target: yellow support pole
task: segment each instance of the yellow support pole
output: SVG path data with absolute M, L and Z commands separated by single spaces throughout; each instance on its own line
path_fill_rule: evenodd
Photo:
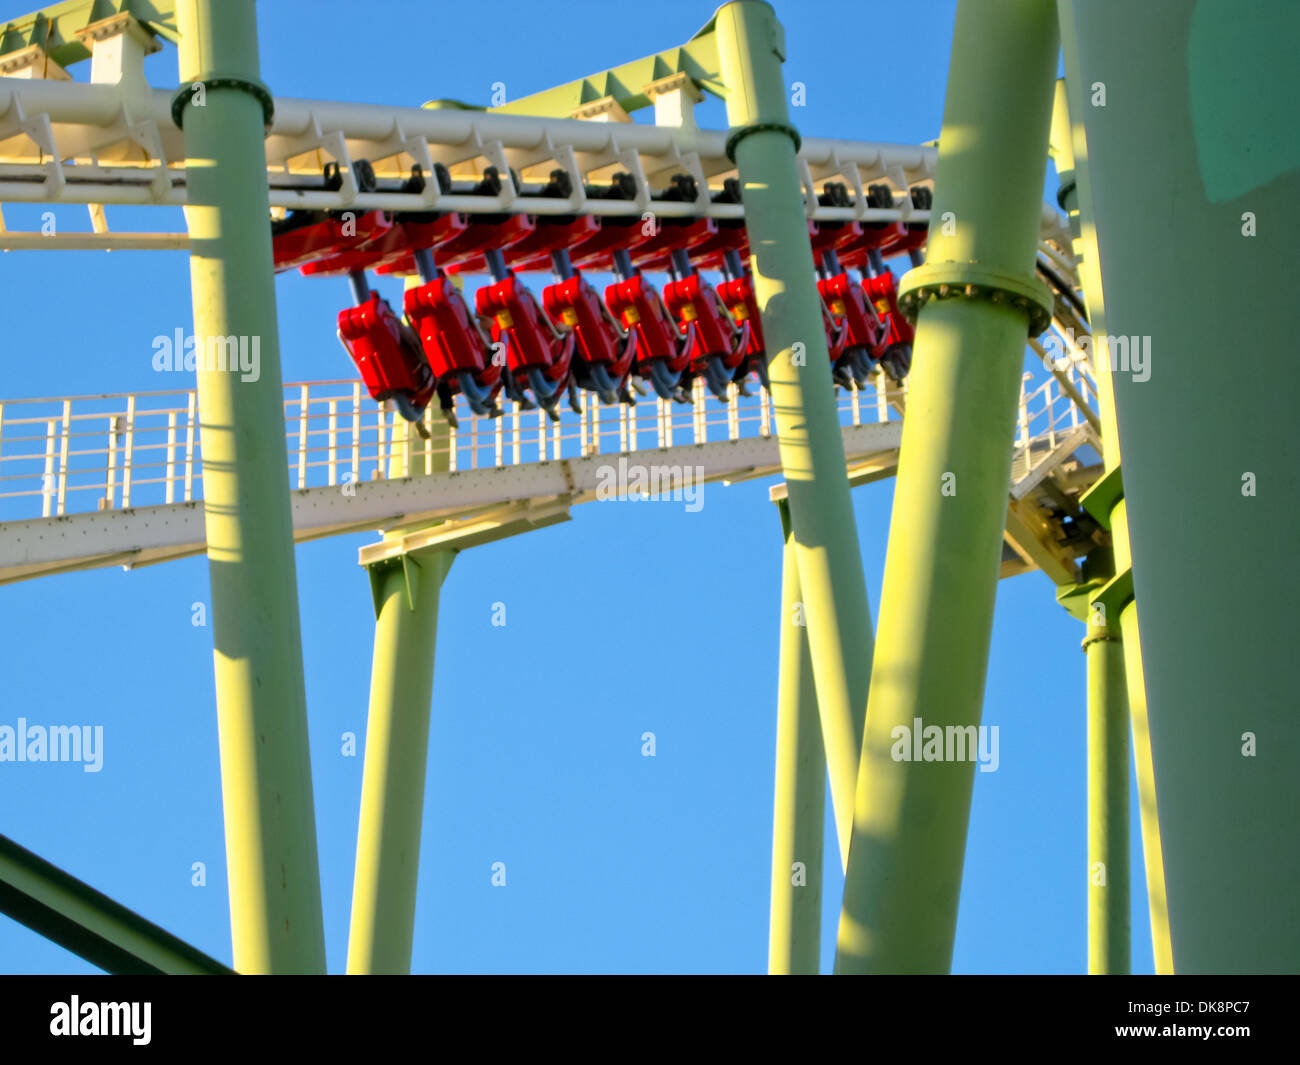
M 1128 974 L 1130 969 L 1129 813 L 1129 726 L 1123 651 L 1120 633 L 1104 624 L 1104 613 L 1093 611 L 1082 647 L 1086 655 L 1088 688 L 1087 729 L 1088 795 L 1088 970 L 1090 974 Z
M 784 539 L 780 656 L 768 973 L 775 975 L 814 975 L 819 973 L 826 771 L 812 667 L 803 612 L 796 547 L 790 525 L 787 502 L 779 502 Z
M 768 355 L 772 398 L 788 499 L 842 864 L 847 862 L 856 775 L 869 682 L 873 641 L 870 612 L 833 386 L 796 157 L 798 133 L 790 123 L 783 77 L 784 32 L 769 5 L 757 0 L 736 0 L 717 9 L 714 22 L 729 124 L 728 153 L 736 162 L 741 183 L 754 279 Z
M 1173 973 L 1173 957 L 1152 748 L 1136 601 L 1132 597 L 1131 553 L 1126 505 L 1119 487 L 1121 458 L 1120 441 L 1109 357 L 1093 358 L 1099 419 L 1102 427 L 1103 461 L 1113 487 L 1099 486 L 1107 501 L 1094 516 L 1112 532 L 1115 571 L 1120 580 L 1103 599 L 1094 596 L 1094 605 L 1110 611 L 1111 625 L 1117 625 L 1122 638 L 1135 774 L 1139 798 L 1139 813 L 1155 972 L 1166 976 Z M 1086 98 L 1069 4 L 1061 5 L 1062 42 L 1067 79 L 1058 82 L 1054 98 L 1052 144 L 1062 188 L 1061 204 L 1069 213 L 1080 280 L 1094 336 L 1106 335 L 1105 303 L 1096 228 L 1091 219 L 1091 181 L 1087 132 L 1082 122 L 1072 121 L 1071 112 L 1082 113 Z M 1129 588 L 1127 597 L 1112 594 Z M 1088 203 L 1086 216 L 1080 205 Z
M 325 955 L 291 515 L 286 469 L 288 464 L 270 235 L 264 128 L 272 99 L 260 82 L 254 0 L 177 0 L 182 88 L 174 100 L 173 115 L 184 126 L 194 330 L 203 354 L 197 376 L 204 479 L 204 515 L 211 582 L 214 658 L 234 963 L 241 974 L 324 973 Z M 230 365 L 231 341 L 241 357 Z
M 907 417 L 904 423 L 874 660 L 837 947 L 836 973 L 946 972 L 951 964 L 985 680 L 1006 515 L 1017 396 L 1027 337 L 1041 332 L 1050 316 L 1051 296 L 1034 276 L 1058 44 L 1055 5 L 1048 0 L 959 1 L 939 148 L 932 218 L 951 218 L 953 227 L 931 226 L 926 263 L 903 277 L 900 302 L 917 320 Z

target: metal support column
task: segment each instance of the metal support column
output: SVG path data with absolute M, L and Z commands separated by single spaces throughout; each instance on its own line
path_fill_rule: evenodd
M 375 604 L 376 624 L 347 966 L 348 974 L 408 974 L 412 952 L 441 586 L 457 553 L 455 549 L 410 551 L 367 567 Z M 390 448 L 387 476 L 394 479 L 424 473 L 423 461 L 407 462 L 426 444 L 414 427 L 393 410 L 388 416 Z M 449 469 L 450 432 L 445 420 L 433 417 L 430 430 L 431 473 Z M 408 289 L 421 283 L 413 276 L 405 283 Z M 402 537 L 396 532 L 384 540 Z
M 836 972 L 943 972 L 950 966 L 975 766 L 973 740 L 980 718 L 1007 506 L 1018 390 L 1027 337 L 1046 328 L 1052 299 L 1034 275 L 1058 42 L 1055 9 L 1050 0 L 961 0 L 958 7 L 936 175 L 933 219 L 951 218 L 952 227 L 931 227 L 926 263 L 903 278 L 901 300 L 917 317 L 914 363 L 902 440 L 853 830 L 838 939 Z M 965 751 L 948 750 L 941 760 L 909 760 L 921 747 L 912 730 L 934 728 L 965 738 Z
M 1172 974 L 1173 968 L 1163 853 L 1139 629 L 1139 613 L 1133 590 L 1127 507 L 1123 498 L 1120 439 L 1108 349 L 1092 353 L 1106 477 L 1086 494 L 1083 502 L 1112 537 L 1115 577 L 1093 597 L 1090 611 L 1101 609 L 1122 635 L 1136 781 L 1154 969 L 1159 974 Z M 1071 112 L 1083 114 L 1089 94 L 1082 82 L 1077 47 L 1067 6 L 1060 7 L 1064 58 L 1068 79 L 1058 87 L 1054 103 L 1052 140 L 1061 184 L 1060 203 L 1069 212 L 1079 273 L 1093 337 L 1107 337 L 1106 303 L 1102 284 L 1096 229 L 1092 222 L 1092 186 L 1086 130 L 1081 122 L 1071 121 Z
M 374 565 L 369 573 L 376 592 L 377 616 L 347 966 L 348 974 L 409 974 L 412 947 L 429 736 L 440 589 L 455 553 L 448 550 L 405 554 L 395 561 Z
M 792 524 L 842 863 L 847 861 L 854 789 L 870 675 L 872 640 L 870 612 L 834 394 L 801 187 L 795 164 L 798 133 L 790 123 L 783 77 L 784 32 L 769 5 L 758 0 L 738 0 L 720 7 L 714 18 L 730 132 L 727 151 L 738 167 L 751 250 L 751 263 L 767 349 L 772 398 Z
M 777 732 L 769 952 L 769 973 L 775 975 L 814 975 L 819 973 L 826 769 L 811 660 L 804 621 L 795 543 L 792 532 L 787 501 L 778 502 L 784 538 Z
M 185 133 L 194 330 L 202 355 L 197 381 L 204 473 L 204 507 L 211 585 L 215 672 L 234 960 L 240 973 L 323 973 L 325 957 L 287 465 L 287 449 L 270 240 L 264 133 L 272 98 L 260 83 L 254 0 L 178 0 L 181 88 L 172 111 Z
M 1088 970 L 1090 974 L 1128 974 L 1130 970 L 1129 786 L 1129 724 L 1121 634 L 1105 624 L 1103 613 L 1093 612 L 1083 644 L 1087 662 L 1088 862 Z

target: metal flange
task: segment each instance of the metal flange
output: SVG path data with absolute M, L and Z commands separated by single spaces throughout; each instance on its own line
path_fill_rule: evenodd
M 1054 307 L 1054 297 L 1047 285 L 1032 275 L 1013 274 L 987 267 L 976 262 L 930 261 L 906 273 L 900 282 L 898 301 L 900 309 L 909 321 L 915 323 L 918 312 L 927 300 L 956 298 L 985 300 L 997 304 L 1006 304 L 1025 312 L 1028 318 L 1029 335 L 1035 337 L 1045 331 L 1051 323 Z
M 175 125 L 183 130 L 183 120 L 185 107 L 190 100 L 196 86 L 202 85 L 205 89 L 236 88 L 253 95 L 261 104 L 264 114 L 264 126 L 268 133 L 271 128 L 274 115 L 274 99 L 269 89 L 262 83 L 251 79 L 229 76 L 215 76 L 202 79 L 183 85 L 174 93 L 171 104 L 171 115 Z
M 801 137 L 797 129 L 791 124 L 779 122 L 757 122 L 732 129 L 726 140 L 724 149 L 727 159 L 735 163 L 735 148 L 741 140 L 754 133 L 775 131 L 783 133 L 790 137 L 794 145 L 795 154 L 799 152 L 802 144 Z

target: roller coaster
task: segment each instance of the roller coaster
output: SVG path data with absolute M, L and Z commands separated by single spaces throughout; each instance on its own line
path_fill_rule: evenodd
M 819 972 L 820 883 L 794 885 L 789 870 L 820 849 L 827 778 L 846 882 L 836 972 L 945 972 L 950 963 L 974 765 L 889 758 L 892 730 L 919 717 L 961 730 L 978 727 L 996 581 L 1040 569 L 1084 628 L 1089 677 L 1089 865 L 1109 873 L 1089 886 L 1089 971 L 1129 969 L 1127 828 L 1130 757 L 1136 773 L 1157 971 L 1294 968 L 1297 933 L 1239 948 L 1201 925 L 1230 906 L 1195 893 L 1187 850 L 1161 841 L 1192 838 L 1168 701 L 1137 641 L 1141 557 L 1159 553 L 1121 482 L 1118 440 L 1133 435 L 1156 497 L 1137 399 L 1104 356 L 1126 305 L 1107 316 L 1098 249 L 1126 223 L 1103 190 L 1127 174 L 1102 149 L 1079 64 L 1114 36 L 1114 26 L 1071 0 L 961 0 L 944 123 L 937 145 L 884 144 L 805 137 L 791 124 L 781 75 L 785 36 L 771 8 L 756 0 L 729 2 L 681 46 L 488 109 L 445 99 L 407 108 L 276 97 L 259 80 L 253 0 L 70 0 L 0 26 L 0 203 L 87 204 L 93 233 L 0 232 L 2 250 L 188 249 L 194 333 L 158 338 L 156 359 L 195 377 L 193 386 L 165 392 L 0 399 L 0 584 L 116 564 L 132 568 L 208 554 L 235 972 L 323 973 L 324 953 L 292 545 L 345 532 L 382 531 L 359 555 L 375 596 L 376 635 L 347 971 L 409 972 L 420 834 L 439 586 L 459 551 L 570 519 L 573 506 L 599 498 L 613 460 L 725 484 L 783 474 L 771 492 L 785 534 L 770 972 Z M 0 839 L 0 910 L 111 972 L 226 972 L 227 968 L 14 843 Z M 355 377 L 282 382 L 272 277 L 289 271 L 340 303 L 335 330 Z M 883 477 L 898 476 L 881 614 L 874 638 L 849 491 Z M 185 206 L 187 233 L 112 231 L 106 206 Z M 151 88 L 142 61 L 169 41 L 179 48 L 180 88 Z M 724 99 L 729 129 L 699 128 L 693 110 L 707 93 Z M 1155 631 L 1183 600 L 1153 575 Z M 1049 153 L 1061 180 L 1058 208 L 1042 204 Z M 404 279 L 400 307 L 371 287 L 371 276 Z M 90 80 L 74 81 L 66 68 L 89 58 Z M 1236 800 L 1243 811 L 1260 798 L 1248 785 Z M 1055 78 L 1062 39 L 1067 78 Z

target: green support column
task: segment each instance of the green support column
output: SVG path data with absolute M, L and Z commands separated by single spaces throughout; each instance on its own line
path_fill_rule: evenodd
M 1090 974 L 1129 974 L 1130 965 L 1129 812 L 1129 717 L 1125 684 L 1124 653 L 1120 634 L 1105 624 L 1104 613 L 1095 611 L 1090 616 L 1087 635 L 1083 643 L 1087 663 L 1088 859 L 1088 970 Z
M 768 353 L 772 397 L 795 544 L 842 864 L 847 860 L 855 782 L 869 682 L 872 647 L 871 619 L 831 375 L 802 192 L 795 164 L 798 135 L 789 119 L 783 75 L 784 33 L 770 6 L 758 0 L 739 0 L 717 9 L 715 29 L 730 132 L 727 152 L 736 162 L 742 187 L 754 280 Z
M 1173 964 L 1176 973 L 1293 973 L 1300 969 L 1300 921 L 1296 921 L 1296 886 L 1300 879 L 1295 812 L 1300 806 L 1300 722 L 1295 691 L 1296 600 L 1300 598 L 1300 569 L 1294 562 L 1300 518 L 1300 475 L 1294 448 L 1295 205 L 1300 198 L 1300 158 L 1293 111 L 1300 84 L 1293 46 L 1300 33 L 1300 5 L 1284 0 L 1127 3 L 1067 0 L 1061 6 L 1075 131 L 1086 136 L 1091 195 L 1081 199 L 1085 228 L 1094 230 L 1105 300 L 1104 333 L 1129 341 L 1110 350 L 1115 412 L 1123 454 L 1123 488 L 1111 495 L 1124 506 L 1141 640 Z M 1226 340 L 1205 323 L 1222 312 L 1230 323 Z M 1148 203 L 1133 202 L 1134 186 L 1149 192 Z
M 347 966 L 348 974 L 406 974 L 410 971 L 427 762 L 440 589 L 455 554 L 449 550 L 406 555 L 371 572 L 378 604 Z
M 779 679 L 769 953 L 769 973 L 775 975 L 816 975 L 820 966 L 821 911 L 826 768 L 812 667 L 804 621 L 799 573 L 787 502 L 778 503 L 784 537 Z
M 1144 865 L 1155 973 L 1165 975 L 1174 972 L 1155 778 L 1140 641 L 1137 604 L 1132 595 L 1131 555 L 1126 505 L 1122 495 L 1120 438 L 1115 408 L 1112 376 L 1108 357 L 1097 358 L 1093 358 L 1106 478 L 1084 497 L 1096 519 L 1111 532 L 1116 576 L 1104 596 L 1095 596 L 1093 606 L 1105 610 L 1122 635 Z M 1063 192 L 1060 200 L 1070 216 L 1078 267 L 1093 336 L 1106 336 L 1106 303 L 1101 281 L 1096 228 L 1092 220 L 1092 187 L 1086 131 L 1082 123 L 1071 122 L 1070 113 L 1083 114 L 1093 93 L 1082 81 L 1076 42 L 1067 6 L 1060 7 L 1064 60 L 1068 78 L 1058 84 L 1054 104 L 1052 141 Z
M 178 93 L 174 113 L 185 132 L 194 329 L 213 365 L 201 360 L 197 383 L 204 470 L 204 508 L 211 586 L 215 671 L 234 962 L 240 973 L 323 973 L 325 957 L 287 466 L 287 450 L 270 241 L 264 129 L 270 98 L 260 84 L 254 0 L 179 0 L 181 83 L 206 83 Z M 247 367 L 219 369 L 230 340 L 247 355 Z
M 926 264 L 903 278 L 903 299 L 917 316 L 914 361 L 897 478 L 848 869 L 838 937 L 836 972 L 945 972 L 950 967 L 975 765 L 970 747 L 950 761 L 904 761 L 914 728 L 956 728 L 970 738 L 979 726 L 1007 506 L 1018 389 L 1028 334 L 1044 329 L 1052 301 L 1034 275 L 1058 41 L 1052 0 L 960 0 L 957 15 L 935 184 L 934 219 L 952 215 L 952 229 L 931 228 Z
M 1131 970 L 1129 839 L 1129 730 L 1132 734 L 1139 798 L 1155 955 L 1158 961 L 1169 936 L 1163 906 L 1163 877 L 1137 633 L 1136 606 L 1131 603 L 1107 624 L 1107 595 L 1098 595 L 1106 582 L 1097 581 L 1087 590 L 1089 635 L 1085 638 L 1088 666 L 1089 973 L 1096 974 L 1128 974 Z M 1082 144 L 1084 175 L 1077 171 L 1066 81 L 1058 78 L 1054 96 L 1051 135 L 1052 154 L 1060 183 L 1059 203 L 1068 215 L 1091 325 L 1105 320 L 1095 260 L 1095 235 L 1090 226 L 1085 240 L 1079 205 L 1079 182 L 1086 184 L 1086 144 Z M 1106 360 L 1092 360 L 1096 382 L 1105 469 L 1118 476 L 1119 448 L 1109 370 Z M 1118 522 L 1118 552 L 1112 550 L 1108 570 L 1113 582 L 1117 554 L 1124 574 L 1129 571 L 1126 522 L 1121 503 L 1101 523 Z M 1096 862 L 1104 869 L 1105 884 L 1096 883 Z M 1128 615 L 1131 638 L 1124 640 L 1123 616 Z M 1068 45 L 1065 65 L 1069 69 L 1074 60 Z
M 1135 772 L 1139 802 L 1139 812 L 1153 952 L 1153 966 L 1156 974 L 1171 975 L 1174 971 L 1163 851 L 1156 793 L 1156 783 L 1150 725 L 1142 660 L 1137 604 L 1131 598 L 1120 611 L 1120 630 L 1123 642 Z M 1111 515 L 1118 526 L 1126 527 L 1126 520 L 1121 511 Z
M 375 600 L 376 624 L 347 966 L 348 974 L 408 974 L 412 951 L 441 586 L 457 553 L 453 550 L 416 551 L 371 568 L 369 575 Z M 387 476 L 394 479 L 424 473 L 422 459 L 408 464 L 407 453 L 417 457 L 426 442 L 395 410 L 388 415 L 390 449 Z M 450 429 L 442 418 L 433 418 L 430 425 L 433 451 L 430 473 L 449 470 Z M 420 284 L 418 277 L 407 278 L 406 288 Z

